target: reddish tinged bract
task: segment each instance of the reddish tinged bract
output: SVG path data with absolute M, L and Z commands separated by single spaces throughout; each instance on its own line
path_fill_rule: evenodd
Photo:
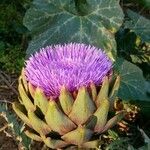
M 102 50 L 97 48 L 93 46 L 83 44 L 75 43 L 71 43 L 69 44 L 49 46 L 45 48 L 40 49 L 40 51 L 31 56 L 26 62 L 25 73 L 27 79 L 30 83 L 36 87 L 40 87 L 44 92 L 46 95 L 55 98 L 59 96 L 61 87 L 64 86 L 68 89 L 67 90 L 71 92 L 77 90 L 81 87 L 83 86 L 88 87 L 92 81 L 95 85 L 99 85 L 101 84 L 104 77 L 109 74 L 111 69 L 112 69 L 112 62 Z

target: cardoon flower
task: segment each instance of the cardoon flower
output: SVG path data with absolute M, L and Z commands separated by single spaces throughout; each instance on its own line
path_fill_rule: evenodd
M 109 85 L 110 82 L 108 77 L 110 74 L 112 67 L 112 63 L 102 50 L 90 45 L 70 43 L 72 44 L 49 46 L 42 49 L 27 60 L 25 70 L 23 69 L 19 80 L 19 84 L 18 88 L 19 92 L 19 102 L 13 102 L 13 108 L 16 113 L 28 127 L 25 133 L 30 138 L 37 141 L 43 141 L 46 146 L 52 149 L 58 149 L 73 146 L 76 148 L 83 148 L 90 149 L 88 148 L 98 149 L 100 140 L 97 136 L 106 131 L 118 122 L 123 116 L 123 112 L 119 112 L 112 118 L 107 121 L 110 104 L 109 99 L 116 99 L 115 94 L 119 87 L 120 79 L 118 76 L 110 88 Z M 100 89 L 96 87 L 100 85 Z M 33 130 L 27 130 L 31 128 Z
M 103 79 L 110 71 L 112 67 L 112 63 L 111 61 L 102 50 L 97 48 L 93 46 L 83 44 L 71 43 L 71 44 L 48 46 L 46 48 L 42 48 L 41 50 L 31 57 L 29 59 L 26 63 L 26 68 L 25 68 L 27 80 L 33 85 L 36 87 L 40 87 L 44 91 L 47 96 L 54 97 L 58 97 L 60 93 L 61 86 L 65 86 L 70 92 L 78 90 L 80 87 L 84 86 L 89 87 L 90 83 L 92 82 L 97 86 L 101 84 Z

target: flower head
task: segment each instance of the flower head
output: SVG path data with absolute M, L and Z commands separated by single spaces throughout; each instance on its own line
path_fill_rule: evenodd
M 102 50 L 97 48 L 93 46 L 82 44 L 74 43 L 70 43 L 70 44 L 50 46 L 41 49 L 40 52 L 37 52 L 29 58 L 26 62 L 25 72 L 27 80 L 28 81 L 33 85 L 36 87 L 40 87 L 45 93 L 48 96 L 54 97 L 55 98 L 59 96 L 61 87 L 64 86 L 71 92 L 79 89 L 79 87 L 84 86 L 88 87 L 92 81 L 95 85 L 99 85 L 102 83 L 103 77 L 104 77 L 109 74 L 109 73 L 112 68 L 112 63 L 111 61 Z

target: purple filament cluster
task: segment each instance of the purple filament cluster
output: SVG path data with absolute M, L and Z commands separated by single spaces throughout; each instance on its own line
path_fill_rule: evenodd
M 36 87 L 40 87 L 45 93 L 48 96 L 53 97 L 55 98 L 59 96 L 61 87 L 64 86 L 71 92 L 75 91 L 79 89 L 79 87 L 84 86 L 88 87 L 92 81 L 97 86 L 101 84 L 104 77 L 109 74 L 109 73 L 112 68 L 112 62 L 102 50 L 90 45 L 81 44 L 77 43 L 70 43 L 68 44 L 60 45 L 48 46 L 45 48 L 40 49 L 40 51 L 31 56 L 26 62 L 25 72 L 27 81 L 28 81 L 33 85 Z

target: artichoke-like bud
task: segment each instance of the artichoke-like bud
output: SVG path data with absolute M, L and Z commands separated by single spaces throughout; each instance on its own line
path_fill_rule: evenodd
M 109 129 L 124 117 L 124 111 L 120 111 L 112 118 L 108 120 L 108 114 L 110 107 L 110 100 L 116 92 L 119 89 L 120 77 L 117 77 L 113 87 L 110 89 L 110 76 L 112 68 L 112 63 L 106 55 L 106 54 L 99 49 L 91 46 L 87 46 L 83 44 L 72 44 L 62 45 L 64 46 L 58 45 L 51 47 L 47 47 L 34 55 L 26 62 L 26 67 L 22 71 L 22 73 L 19 79 L 19 102 L 13 102 L 13 108 L 16 113 L 29 128 L 25 131 L 26 135 L 32 139 L 38 141 L 43 141 L 47 147 L 54 149 L 67 147 L 71 144 L 80 148 L 97 148 L 99 144 L 99 139 L 95 139 L 95 135 L 101 134 Z

